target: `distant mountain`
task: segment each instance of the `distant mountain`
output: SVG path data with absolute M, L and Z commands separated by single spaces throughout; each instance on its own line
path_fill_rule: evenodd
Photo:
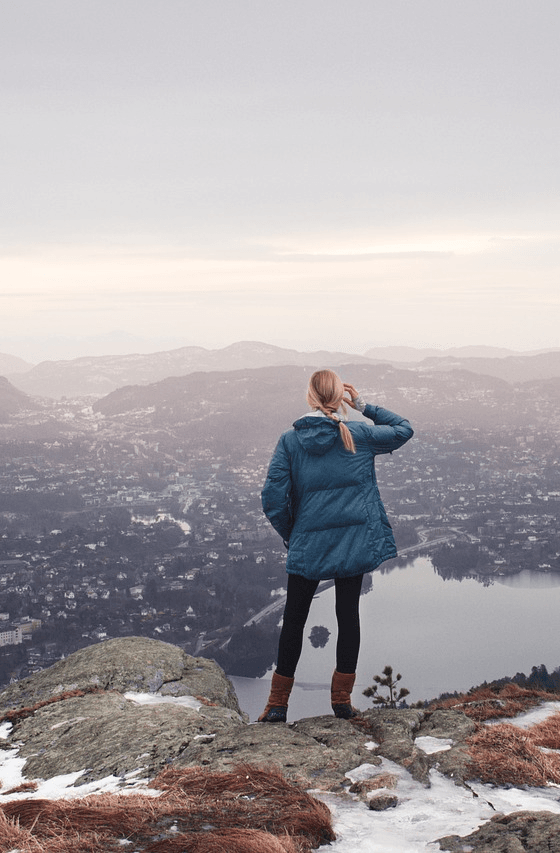
M 23 409 L 27 408 L 29 403 L 27 395 L 16 388 L 4 377 L 0 376 L 0 423 L 4 423 L 8 421 L 10 416 Z
M 258 342 L 239 342 L 223 348 L 212 350 L 200 347 L 186 347 L 157 353 L 84 357 L 66 361 L 44 361 L 23 373 L 12 373 L 8 376 L 12 384 L 29 395 L 54 398 L 90 396 L 100 398 L 120 388 L 132 385 L 149 385 L 174 376 L 183 376 L 201 372 L 219 372 L 281 366 L 296 366 L 311 369 L 328 366 L 338 369 L 347 364 L 391 364 L 397 368 L 411 368 L 424 372 L 446 372 L 459 370 L 502 379 L 510 383 L 541 380 L 560 376 L 560 349 L 531 355 L 488 347 L 467 347 L 450 350 L 419 350 L 403 347 L 386 347 L 370 349 L 367 356 L 327 351 L 301 352 Z M 426 357 L 431 351 L 438 354 Z
M 364 354 L 371 359 L 387 361 L 391 363 L 398 362 L 411 364 L 421 362 L 428 358 L 447 358 L 460 359 L 483 358 L 487 359 L 502 358 L 509 356 L 516 356 L 525 357 L 553 351 L 555 350 L 544 350 L 521 352 L 509 349 L 489 346 L 469 346 L 444 349 L 428 348 L 420 348 L 401 346 L 388 346 L 384 347 L 373 347 Z
M 0 375 L 4 376 L 6 375 L 24 373 L 30 370 L 34 365 L 16 356 L 3 353 L 0 353 Z
M 103 396 L 120 387 L 133 384 L 148 384 L 172 376 L 184 375 L 200 371 L 224 371 L 280 365 L 299 365 L 312 367 L 335 366 L 350 362 L 372 363 L 368 358 L 344 353 L 323 351 L 304 353 L 259 342 L 238 342 L 222 349 L 210 350 L 200 347 L 187 347 L 159 353 L 84 357 L 66 361 L 49 361 L 41 362 L 23 375 L 9 375 L 13 384 L 30 395 L 52 397 Z
M 448 371 L 465 370 L 502 379 L 510 383 L 532 382 L 560 377 L 560 349 L 534 355 L 517 355 L 498 358 L 479 358 L 475 357 L 463 358 L 427 358 L 419 365 L 420 369 Z
M 166 430 L 171 429 L 176 436 L 183 434 L 190 447 L 198 445 L 219 456 L 273 446 L 282 431 L 288 429 L 294 420 L 308 411 L 305 397 L 310 368 L 283 366 L 224 372 L 197 373 L 181 377 L 173 377 L 148 386 L 132 386 L 117 390 L 94 404 L 94 410 L 110 418 L 118 416 L 121 429 L 127 423 L 137 436 L 158 434 L 163 446 L 166 442 Z M 556 390 L 544 388 L 532 394 L 528 388 L 519 389 L 500 379 L 462 371 L 432 373 L 383 365 L 353 364 L 340 369 L 342 378 L 355 384 L 363 393 L 366 400 L 386 407 L 409 419 L 422 431 L 429 430 L 431 424 L 447 423 L 451 427 L 498 428 L 502 426 L 527 425 L 534 420 L 535 402 L 541 392 L 546 400 Z M 353 411 L 351 417 L 359 420 L 362 416 Z

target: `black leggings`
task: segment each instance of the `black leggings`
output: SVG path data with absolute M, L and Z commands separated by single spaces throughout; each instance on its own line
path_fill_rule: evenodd
M 280 675 L 293 678 L 301 654 L 304 628 L 319 581 L 309 580 L 299 575 L 288 574 L 287 596 L 283 619 L 283 624 L 280 636 L 276 671 Z M 342 673 L 355 673 L 359 653 L 360 639 L 359 600 L 363 575 L 352 577 L 335 579 L 336 603 L 336 614 L 338 626 L 338 634 L 336 652 L 336 670 Z

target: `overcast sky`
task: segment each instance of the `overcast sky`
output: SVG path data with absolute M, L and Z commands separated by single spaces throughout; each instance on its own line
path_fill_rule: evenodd
M 0 350 L 35 361 L 50 354 L 87 355 L 104 335 L 106 350 L 192 345 L 216 347 L 246 338 L 307 350 L 323 348 L 361 352 L 374 345 L 450 346 L 487 343 L 523 350 L 560 346 L 559 234 L 560 2 L 553 0 L 159 0 L 0 0 L 1 219 L 0 286 Z M 113 333 L 137 336 L 123 343 Z

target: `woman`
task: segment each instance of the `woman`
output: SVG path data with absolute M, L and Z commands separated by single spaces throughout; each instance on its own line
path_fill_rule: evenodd
M 380 497 L 375 477 L 374 457 L 382 453 L 390 453 L 412 438 L 413 431 L 408 421 L 385 409 L 364 403 L 353 385 L 344 382 L 331 370 L 319 370 L 311 376 L 306 398 L 313 412 L 295 421 L 292 428 L 281 436 L 271 461 L 262 495 L 264 512 L 288 549 L 286 569 L 288 573 L 287 596 L 279 645 L 277 667 L 273 675 L 269 700 L 259 722 L 285 722 L 289 697 L 302 647 L 304 626 L 319 582 L 326 579 L 335 579 L 337 630 L 336 666 L 331 683 L 331 704 L 336 717 L 347 719 L 357 714 L 349 701 L 354 682 L 360 642 L 359 599 L 363 575 L 397 554 L 393 533 Z M 344 423 L 337 413 L 340 407 L 346 413 L 345 404 L 363 413 L 373 424 L 355 421 Z

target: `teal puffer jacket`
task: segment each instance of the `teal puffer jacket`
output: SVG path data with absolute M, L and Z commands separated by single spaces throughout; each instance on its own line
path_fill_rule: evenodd
M 309 415 L 296 420 L 292 428 L 281 436 L 270 464 L 262 495 L 262 501 L 265 514 L 288 548 L 286 571 L 312 579 L 328 579 L 353 576 L 374 570 L 384 561 L 397 555 L 393 534 L 377 486 L 374 462 L 376 454 L 392 453 L 412 437 L 413 431 L 408 421 L 382 407 L 367 405 L 363 413 L 373 424 L 355 421 L 346 422 L 355 441 L 356 453 L 352 454 L 344 448 L 338 424 L 325 416 Z

